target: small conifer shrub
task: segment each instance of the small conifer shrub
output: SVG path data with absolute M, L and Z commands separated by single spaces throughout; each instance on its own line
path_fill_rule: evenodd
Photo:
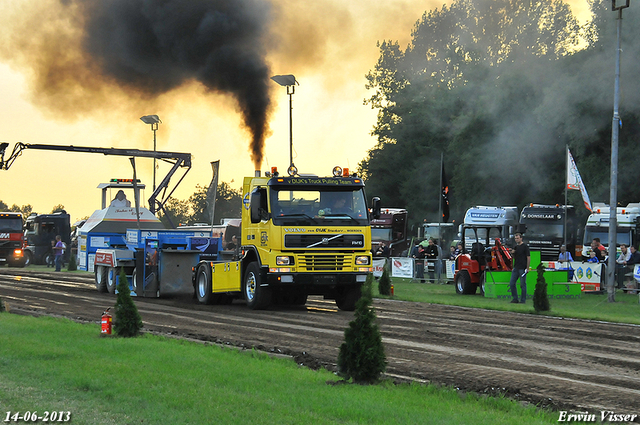
M 373 275 L 369 274 L 365 283 L 362 288 L 362 294 L 356 305 L 355 318 L 345 331 L 345 340 L 339 349 L 338 366 L 340 375 L 347 379 L 352 379 L 356 383 L 373 383 L 379 380 L 380 375 L 386 370 L 386 358 L 380 332 L 376 322 L 377 317 L 372 306 L 372 291 Z
M 391 294 L 391 281 L 389 275 L 388 269 L 385 264 L 382 275 L 379 280 L 378 285 L 379 292 L 381 295 L 385 295 L 390 296 Z
M 537 279 L 533 298 L 533 302 L 534 308 L 536 312 L 546 311 L 550 311 L 550 303 L 548 298 L 547 289 L 547 284 L 544 278 L 544 267 L 541 262 L 537 267 Z
M 118 336 L 127 337 L 133 337 L 138 336 L 143 325 L 141 317 L 131 296 L 128 280 L 125 273 L 124 268 L 120 268 L 119 281 L 116 288 L 118 292 L 115 308 L 114 330 Z
M 70 257 L 67 269 L 69 271 L 75 271 L 77 270 L 77 266 L 76 255 L 72 254 Z

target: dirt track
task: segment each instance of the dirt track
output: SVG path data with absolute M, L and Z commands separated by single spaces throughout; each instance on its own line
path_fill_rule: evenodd
M 462 390 L 493 394 L 502 392 L 513 398 L 559 409 L 588 410 L 600 416 L 600 410 L 640 414 L 640 326 L 555 318 L 523 314 L 377 299 L 374 303 L 388 360 L 387 375 L 399 380 L 412 379 L 455 386 Z M 144 323 L 143 330 L 292 355 L 297 362 L 314 368 L 322 366 L 333 371 L 345 329 L 353 317 L 353 313 L 338 311 L 333 302 L 311 296 L 306 306 L 298 307 L 275 306 L 266 311 L 251 311 L 240 300 L 226 306 L 202 306 L 192 299 L 135 299 Z M 0 268 L 0 295 L 15 314 L 58 315 L 81 321 L 99 322 L 102 311 L 115 303 L 115 295 L 97 293 L 91 278 L 62 273 L 46 273 L 25 269 Z

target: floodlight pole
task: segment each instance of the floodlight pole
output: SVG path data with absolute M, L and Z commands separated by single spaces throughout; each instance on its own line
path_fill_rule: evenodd
M 162 122 L 157 115 L 147 115 L 140 118 L 144 123 L 150 125 L 154 135 L 154 142 L 153 147 L 154 153 L 156 150 L 156 133 L 158 129 L 158 125 Z M 153 163 L 153 189 L 155 193 L 156 187 L 156 159 L 154 156 Z
M 287 93 L 289 96 L 289 111 L 290 143 L 290 165 L 288 171 L 291 176 L 297 172 L 295 167 L 293 163 L 293 136 L 292 113 L 293 108 L 292 103 L 292 97 L 295 92 L 295 85 L 299 84 L 296 80 L 294 75 L 289 74 L 287 75 L 277 75 L 270 78 L 280 85 L 286 87 Z
M 606 281 L 607 285 L 608 302 L 615 302 L 615 290 L 616 282 L 615 278 L 616 266 L 617 242 L 617 191 L 618 169 L 618 152 L 619 130 L 621 123 L 619 112 L 620 72 L 621 35 L 622 13 L 623 9 L 629 7 L 630 0 L 625 0 L 625 4 L 616 5 L 616 0 L 612 0 L 612 11 L 618 12 L 617 23 L 616 56 L 614 94 L 614 104 L 612 124 L 611 159 L 609 230 L 609 254 L 607 268 L 607 277 Z

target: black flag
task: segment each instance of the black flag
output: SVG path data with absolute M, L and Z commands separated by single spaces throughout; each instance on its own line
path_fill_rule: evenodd
M 445 172 L 444 164 L 442 164 L 442 171 L 441 180 L 442 184 L 441 191 L 442 201 L 441 199 L 442 205 L 442 218 L 443 222 L 448 222 L 449 218 L 449 188 Z

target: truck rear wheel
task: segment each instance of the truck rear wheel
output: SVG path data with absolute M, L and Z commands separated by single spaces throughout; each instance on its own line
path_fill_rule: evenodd
M 261 286 L 262 282 L 261 281 L 260 268 L 257 262 L 251 262 L 248 266 L 245 272 L 243 286 L 243 293 L 249 308 L 253 310 L 267 308 L 271 302 L 271 289 L 265 286 Z
M 94 271 L 95 275 L 95 284 L 98 291 L 103 293 L 107 292 L 107 283 L 106 285 L 107 279 L 108 269 L 107 267 L 98 265 L 96 266 Z
M 115 294 L 118 271 L 118 268 L 112 267 L 107 268 L 108 272 L 107 273 L 106 285 L 108 293 L 113 294 Z
M 210 266 L 204 264 L 199 266 L 197 271 L 196 278 L 196 286 L 195 288 L 198 301 L 203 304 L 213 304 L 214 298 L 212 291 L 211 272 Z
M 456 286 L 456 294 L 462 294 L 466 295 L 471 294 L 475 294 L 476 290 L 476 285 L 472 284 L 468 271 L 462 269 L 456 276 L 455 286 Z
M 361 296 L 361 287 L 359 286 L 347 288 L 336 296 L 335 300 L 336 304 L 340 310 L 347 311 L 354 311 L 357 302 Z

